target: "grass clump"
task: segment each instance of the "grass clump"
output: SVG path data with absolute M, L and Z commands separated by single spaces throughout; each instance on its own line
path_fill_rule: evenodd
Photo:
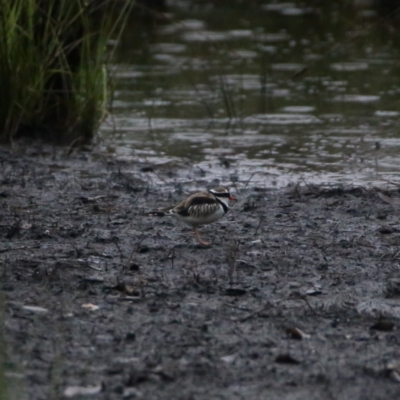
M 0 0 L 0 80 L 1 84 L 0 99 L 0 142 L 10 142 L 16 136 L 23 135 L 42 138 L 62 143 L 69 143 L 77 140 L 88 142 L 97 130 L 105 111 L 107 100 L 108 82 L 106 68 L 111 56 L 106 50 L 107 41 L 112 37 L 118 37 L 125 23 L 132 1 L 119 2 L 111 0 Z

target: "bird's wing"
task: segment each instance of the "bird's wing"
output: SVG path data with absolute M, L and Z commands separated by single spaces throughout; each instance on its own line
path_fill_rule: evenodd
M 197 192 L 186 199 L 177 204 L 177 205 L 159 209 L 152 212 L 151 215 L 163 216 L 164 215 L 178 214 L 181 216 L 207 216 L 212 214 L 218 210 L 219 206 L 218 202 L 213 195 L 207 192 Z
M 220 207 L 214 196 L 206 192 L 198 192 L 189 197 L 174 208 L 175 212 L 182 216 L 202 217 L 206 217 L 216 212 Z
M 198 192 L 188 197 L 183 203 L 185 203 L 185 207 L 189 208 L 190 207 L 196 205 L 214 204 L 218 204 L 215 198 L 212 194 L 205 192 Z

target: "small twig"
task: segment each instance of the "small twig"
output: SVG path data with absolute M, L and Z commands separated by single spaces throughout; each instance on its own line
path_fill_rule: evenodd
M 387 179 L 383 178 L 381 178 L 382 180 L 392 185 L 399 187 L 400 185 L 400 183 L 397 183 Z
M 102 271 L 102 268 L 100 267 L 91 266 L 88 262 L 85 266 L 86 266 L 91 269 L 98 271 Z M 74 267 L 77 268 L 79 267 Z
M 241 318 L 235 319 L 235 321 L 244 322 L 245 322 L 250 319 L 257 316 L 262 312 L 272 307 L 272 304 L 269 302 L 267 302 L 267 304 L 263 306 L 263 307 L 252 313 L 246 316 Z
M 262 223 L 264 219 L 264 218 L 263 214 L 261 217 L 260 215 L 259 222 L 259 223 L 254 233 L 255 237 L 256 236 L 258 231 L 261 226 Z
M 230 282 L 230 284 L 232 284 L 234 275 L 236 274 L 236 280 L 237 278 L 236 260 L 239 249 L 240 243 L 240 241 L 239 240 L 233 240 L 227 248 L 226 251 L 226 261 L 228 265 L 228 274 Z
M 252 173 L 250 177 L 247 181 L 243 189 L 246 189 L 251 180 L 256 173 Z
M 223 302 L 221 303 L 231 308 L 237 309 L 241 311 L 249 312 L 252 310 L 246 307 L 243 307 L 237 306 L 233 304 L 227 302 Z
M 0 249 L 0 253 L 4 253 L 10 251 L 27 250 L 35 248 L 34 246 L 20 246 L 22 247 L 8 248 Z
M 297 298 L 305 301 L 307 305 L 314 314 L 318 316 L 321 316 L 321 314 L 315 311 L 316 310 L 312 307 L 307 298 L 305 295 L 301 295 L 299 292 Z
M 175 251 L 175 248 L 172 248 L 171 257 L 171 267 L 174 268 Z
M 144 293 L 142 276 L 140 270 L 140 268 L 139 267 L 137 271 L 138 275 L 139 281 L 138 285 L 140 289 L 141 296 L 144 297 Z M 134 253 L 137 252 L 138 247 L 132 250 L 131 255 L 129 259 L 127 264 L 126 269 L 128 269 L 131 262 L 133 258 Z M 141 241 L 140 239 L 139 246 L 144 239 L 143 237 Z
M 395 255 L 394 254 L 393 259 L 395 259 L 399 256 L 400 252 L 400 251 L 397 251 Z
M 139 193 L 135 199 L 135 201 L 134 199 L 131 203 L 130 201 L 130 205 L 132 205 L 136 203 L 139 199 L 141 197 L 141 193 Z
M 239 191 L 235 181 L 231 179 L 232 187 L 233 185 L 237 193 L 239 193 Z
M 81 257 L 82 253 L 75 245 L 75 244 L 71 242 L 70 244 L 74 249 L 76 253 L 77 258 Z
M 125 270 L 128 270 L 130 265 L 133 258 L 134 253 L 138 250 L 134 249 L 133 249 L 130 256 L 125 268 Z
M 117 248 L 119 252 L 120 256 L 121 264 L 123 260 L 123 254 L 120 247 L 116 241 L 113 241 L 114 244 Z
M 69 146 L 67 152 L 67 156 L 70 156 L 75 148 L 76 148 L 79 142 L 83 140 L 83 137 L 77 137 L 77 138 L 73 140 L 71 144 Z

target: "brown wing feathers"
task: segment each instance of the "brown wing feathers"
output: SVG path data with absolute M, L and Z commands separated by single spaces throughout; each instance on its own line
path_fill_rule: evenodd
M 220 206 L 219 202 L 214 195 L 206 192 L 197 192 L 181 202 L 175 206 L 153 211 L 150 215 L 163 216 L 168 213 L 172 210 L 176 213 L 182 216 L 188 216 L 190 215 L 195 217 L 202 216 L 207 216 L 212 214 L 217 211 Z
M 215 204 L 216 202 L 215 198 L 214 196 L 204 192 L 199 192 L 201 193 L 196 193 L 187 198 L 184 202 L 187 208 L 191 206 L 197 205 L 208 204 Z
M 204 192 L 200 192 L 193 195 L 188 198 L 179 204 L 175 209 L 178 214 L 182 216 L 186 216 L 190 215 L 195 216 L 207 215 L 211 214 L 216 211 L 219 206 L 216 202 L 214 197 L 208 193 Z

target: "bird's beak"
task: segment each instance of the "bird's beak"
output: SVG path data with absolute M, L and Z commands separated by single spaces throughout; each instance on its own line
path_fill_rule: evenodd
M 236 201 L 238 200 L 232 195 L 230 195 L 229 198 L 229 200 Z

